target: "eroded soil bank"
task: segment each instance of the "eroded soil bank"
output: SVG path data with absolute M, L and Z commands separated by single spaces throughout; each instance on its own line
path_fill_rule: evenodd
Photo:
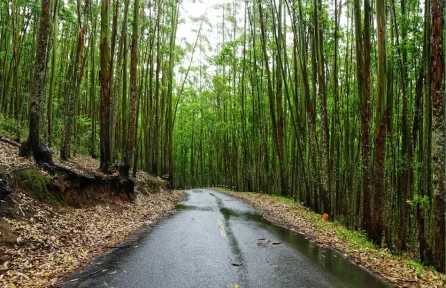
M 13 192 L 0 202 L 0 287 L 58 287 L 62 278 L 71 272 L 82 267 L 94 257 L 117 247 L 122 243 L 131 238 L 134 232 L 148 226 L 166 216 L 184 196 L 183 192 L 169 190 L 165 181 L 143 172 L 138 172 L 135 180 L 135 192 L 131 199 L 126 195 L 118 195 L 107 187 L 82 189 L 66 181 L 62 177 L 47 174 L 28 159 L 17 156 L 17 147 L 0 141 L 0 178 L 7 179 Z M 96 168 L 100 166 L 97 161 L 88 157 L 78 156 L 67 162 L 57 162 L 61 165 L 91 175 L 99 173 Z

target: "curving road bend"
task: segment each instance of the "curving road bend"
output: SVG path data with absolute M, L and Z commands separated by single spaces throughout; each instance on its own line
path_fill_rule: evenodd
M 177 206 L 177 212 L 160 222 L 156 226 L 141 234 L 139 238 L 129 246 L 96 259 L 91 266 L 68 277 L 62 287 L 191 287 L 195 288 L 202 287 L 254 288 L 261 287 L 368 287 L 378 288 L 390 286 L 377 277 L 345 259 L 341 254 L 330 249 L 316 246 L 297 233 L 275 225 L 264 219 L 260 211 L 248 207 L 238 200 L 216 191 L 204 189 L 187 190 L 187 199 Z

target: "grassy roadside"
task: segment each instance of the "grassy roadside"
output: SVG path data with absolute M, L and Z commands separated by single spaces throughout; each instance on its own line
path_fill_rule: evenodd
M 264 211 L 268 219 L 280 225 L 287 227 L 304 235 L 310 240 L 322 246 L 331 247 L 339 251 L 347 258 L 356 263 L 381 276 L 397 287 L 445 287 L 446 280 L 446 276 L 439 273 L 412 260 L 403 257 L 392 255 L 388 249 L 379 249 L 366 239 L 365 235 L 355 231 L 350 230 L 338 223 L 328 222 L 323 221 L 320 215 L 306 208 L 290 199 L 262 194 L 246 192 L 234 192 L 218 188 L 211 188 L 239 199 L 252 206 Z

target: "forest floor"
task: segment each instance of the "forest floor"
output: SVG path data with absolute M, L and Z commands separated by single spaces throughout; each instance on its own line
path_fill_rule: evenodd
M 183 192 L 168 190 L 165 181 L 143 172 L 138 172 L 135 181 L 135 197 L 130 202 L 125 196 L 113 195 L 106 191 L 74 191 L 73 187 L 39 169 L 31 160 L 17 156 L 18 152 L 17 147 L 0 141 L 0 178 L 9 178 L 13 192 L 0 202 L 0 287 L 59 287 L 62 278 L 71 272 L 87 264 L 92 258 L 115 248 L 119 248 L 121 243 L 131 239 L 134 232 L 150 225 L 167 215 L 184 196 Z M 51 197 L 41 202 L 33 190 L 29 187 L 40 188 L 26 183 L 28 180 L 38 184 L 40 180 L 49 187 L 57 185 L 60 192 L 61 186 L 70 191 L 70 199 L 60 202 L 48 201 Z M 97 173 L 98 161 L 84 156 L 78 156 L 67 162 L 59 162 L 56 158 L 56 163 L 82 173 L 92 174 Z M 13 177 L 12 174 L 19 169 L 33 171 L 21 178 Z M 29 176 L 36 177 L 31 179 L 25 179 Z
M 302 234 L 311 241 L 316 243 L 321 246 L 330 247 L 338 251 L 351 261 L 382 277 L 397 287 L 445 287 L 446 281 L 446 275 L 441 274 L 428 267 L 425 267 L 411 260 L 391 254 L 389 250 L 377 248 L 365 238 L 365 235 L 355 231 L 349 230 L 340 224 L 332 222 L 326 222 L 322 220 L 320 215 L 296 202 L 291 199 L 263 194 L 246 192 L 234 192 L 216 188 L 212 188 L 244 201 L 246 203 L 265 212 L 264 217 L 273 222 L 280 225 L 296 231 Z

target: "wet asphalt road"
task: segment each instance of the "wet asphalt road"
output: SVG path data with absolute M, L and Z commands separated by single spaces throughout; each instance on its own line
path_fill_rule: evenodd
M 252 209 L 235 199 L 212 190 L 196 189 L 187 191 L 188 196 L 186 200 L 177 206 L 177 212 L 160 222 L 154 227 L 140 234 L 138 239 L 126 248 L 120 249 L 94 260 L 92 265 L 68 277 L 63 287 L 232 287 L 246 288 L 269 287 L 389 287 L 380 279 L 348 261 L 340 254 L 330 249 L 320 248 L 293 231 L 274 225 L 263 218 L 259 211 Z

